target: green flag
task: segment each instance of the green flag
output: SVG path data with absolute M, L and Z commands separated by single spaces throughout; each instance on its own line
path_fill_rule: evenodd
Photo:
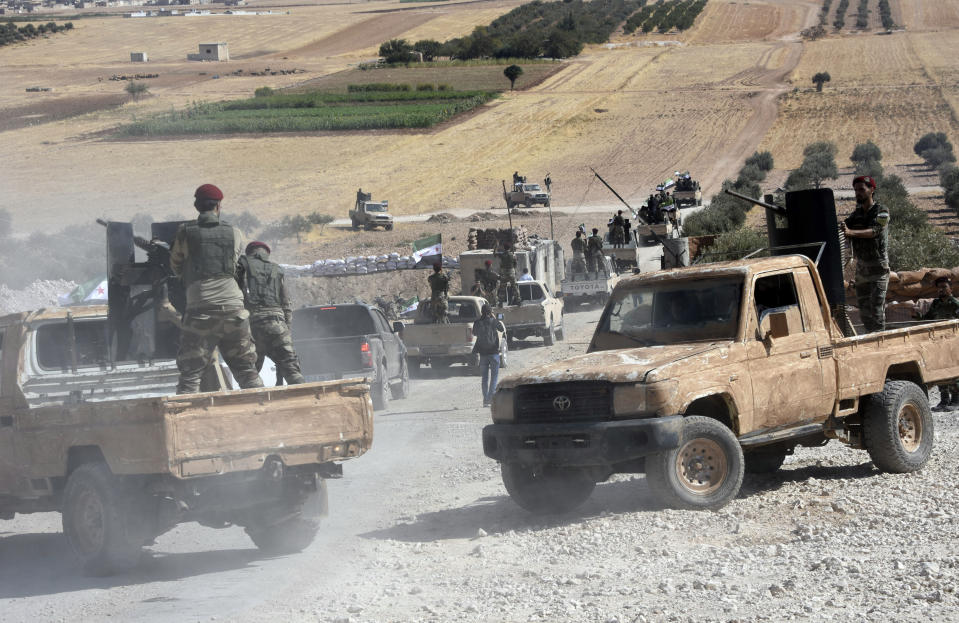
M 435 234 L 412 242 L 412 256 L 416 263 L 415 268 L 431 267 L 437 262 L 442 260 L 442 247 L 441 234 Z

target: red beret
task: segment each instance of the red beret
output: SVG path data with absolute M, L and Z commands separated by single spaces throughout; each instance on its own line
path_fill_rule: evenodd
M 490 260 L 486 260 L 485 263 L 485 265 L 490 266 L 492 265 L 492 261 Z
M 853 187 L 858 183 L 862 183 L 874 189 L 877 187 L 876 181 L 873 177 L 869 176 L 859 176 L 853 179 Z
M 221 190 L 216 186 L 212 184 L 203 184 L 196 189 L 195 194 L 195 199 L 206 199 L 219 201 L 223 199 L 224 196 Z
M 245 254 L 249 255 L 257 248 L 261 248 L 266 249 L 267 253 L 271 253 L 271 249 L 266 243 L 259 241 L 252 241 L 247 245 L 245 250 Z

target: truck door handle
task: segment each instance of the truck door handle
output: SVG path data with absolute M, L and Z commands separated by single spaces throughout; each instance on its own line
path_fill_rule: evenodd
M 803 351 L 801 352 L 800 353 L 800 357 L 805 359 L 810 357 L 812 353 L 809 351 Z

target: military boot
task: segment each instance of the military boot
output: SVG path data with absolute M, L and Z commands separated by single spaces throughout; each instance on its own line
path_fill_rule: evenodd
M 948 388 L 944 386 L 940 386 L 939 390 L 940 392 L 940 400 L 938 404 L 934 407 L 934 410 L 941 411 L 948 410 L 951 399 L 950 392 Z M 959 392 L 957 392 L 957 398 L 959 398 Z
M 959 388 L 953 386 L 950 390 L 950 399 L 948 405 L 949 409 L 951 410 L 959 406 Z

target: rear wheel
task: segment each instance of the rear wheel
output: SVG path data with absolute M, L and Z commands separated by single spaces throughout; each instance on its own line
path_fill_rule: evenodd
M 351 219 L 351 226 L 354 230 L 358 230 L 359 229 L 359 225 L 358 223 L 355 219 Z
M 399 381 L 393 384 L 390 389 L 392 399 L 404 399 L 408 397 L 410 392 L 410 378 L 409 369 L 405 357 L 401 364 L 401 373 Z
M 882 471 L 893 473 L 906 473 L 918 470 L 927 462 L 932 453 L 934 436 L 934 424 L 925 391 L 909 381 L 887 381 L 882 394 L 870 396 L 866 405 L 863 421 L 864 443 L 874 464 Z
M 377 366 L 374 372 L 374 376 L 371 382 L 371 397 L 374 410 L 381 410 L 385 408 L 388 400 L 388 394 L 389 388 L 386 370 L 384 366 Z
M 548 347 L 553 345 L 555 341 L 556 337 L 554 326 L 551 319 L 549 325 L 543 335 L 544 345 Z
M 258 526 L 251 526 L 244 529 L 258 549 L 266 553 L 276 555 L 282 555 L 300 552 L 311 544 L 314 539 L 319 528 L 319 523 L 315 520 L 297 516 L 274 524 Z
M 718 420 L 700 416 L 689 416 L 684 419 L 680 447 L 646 458 L 647 482 L 654 494 L 667 506 L 686 509 L 718 509 L 730 502 L 740 490 L 744 472 L 744 462 L 742 450 L 734 433 Z
M 64 492 L 62 515 L 63 530 L 69 544 L 87 574 L 103 576 L 133 568 L 139 560 L 142 546 L 148 537 L 142 533 L 146 518 L 140 518 L 137 510 L 140 506 L 137 497 L 125 490 L 121 479 L 113 475 L 105 463 L 91 463 L 80 466 L 70 475 Z
M 595 483 L 591 476 L 584 470 L 572 468 L 543 468 L 535 469 L 512 463 L 503 463 L 501 467 L 502 477 L 506 489 L 512 499 L 521 507 L 534 514 L 556 514 L 568 512 L 579 506 L 587 500 L 595 488 Z

